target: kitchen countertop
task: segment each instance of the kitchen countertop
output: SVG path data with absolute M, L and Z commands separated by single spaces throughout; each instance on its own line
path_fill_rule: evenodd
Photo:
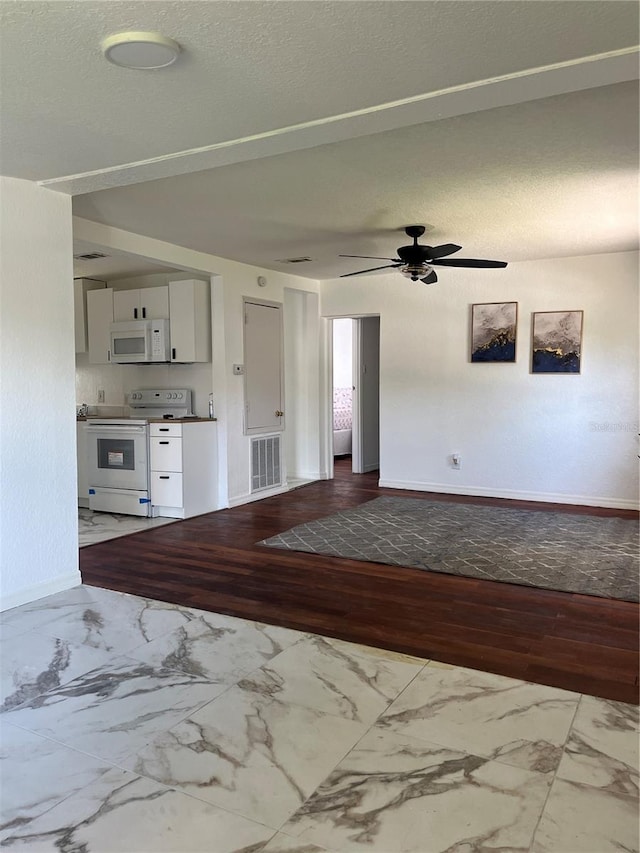
M 191 423 L 216 422 L 218 418 L 200 417 L 166 418 L 141 417 L 140 420 L 145 420 L 151 423 Z M 112 419 L 117 420 L 127 420 L 136 419 L 135 415 L 131 417 L 120 415 L 88 415 L 86 416 L 76 416 L 77 422 L 80 422 L 97 419 L 104 420 Z

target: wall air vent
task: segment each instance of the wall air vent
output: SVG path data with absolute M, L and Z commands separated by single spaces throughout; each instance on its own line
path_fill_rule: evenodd
M 252 439 L 251 444 L 251 491 L 255 492 L 281 484 L 280 443 L 280 434 Z
M 109 256 L 100 252 L 92 252 L 83 254 L 73 255 L 74 260 L 92 260 L 96 259 L 105 258 Z
M 283 259 L 279 259 L 277 263 L 296 264 L 310 262 L 313 260 L 309 257 L 303 256 L 305 257 L 299 257 Z

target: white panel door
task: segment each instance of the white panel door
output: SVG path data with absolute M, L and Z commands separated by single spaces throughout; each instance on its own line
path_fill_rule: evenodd
M 266 304 L 244 300 L 245 320 L 244 348 L 245 368 L 245 432 L 250 433 L 276 431 L 284 429 L 282 365 L 282 305 Z

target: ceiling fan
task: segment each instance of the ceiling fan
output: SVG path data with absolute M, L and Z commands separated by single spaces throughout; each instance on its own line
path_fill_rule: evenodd
M 455 244 L 445 244 L 433 247 L 418 244 L 418 238 L 424 234 L 426 227 L 419 225 L 412 225 L 404 228 L 406 235 L 414 240 L 412 245 L 398 247 L 397 252 L 398 258 L 386 258 L 371 256 L 343 255 L 338 257 L 365 258 L 393 261 L 391 264 L 341 275 L 340 277 L 353 276 L 384 269 L 399 269 L 402 274 L 414 281 L 419 280 L 426 284 L 434 284 L 438 279 L 433 266 L 479 268 L 501 268 L 507 266 L 507 262 L 491 260 L 475 259 L 441 259 L 460 250 L 462 247 Z

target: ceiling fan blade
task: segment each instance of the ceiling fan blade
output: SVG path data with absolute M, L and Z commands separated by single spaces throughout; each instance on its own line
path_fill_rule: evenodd
M 393 261 L 397 261 L 399 259 L 393 258 L 382 257 L 374 256 L 368 256 L 350 255 L 346 255 L 342 254 L 337 257 L 361 258 L 362 259 L 376 259 Z
M 437 259 L 454 253 L 460 250 L 462 247 L 455 244 L 442 244 L 442 245 L 431 248 L 428 257 L 431 259 Z
M 507 262 L 491 260 L 477 259 L 446 259 L 444 260 L 440 260 L 428 261 L 429 264 L 452 267 L 481 268 L 501 268 L 507 266 Z
M 433 269 L 427 276 L 420 279 L 423 283 L 428 284 L 432 284 L 437 282 L 438 278 L 436 273 Z
M 363 270 L 341 275 L 340 277 L 346 277 L 363 274 L 374 271 L 391 268 L 396 268 L 405 265 L 402 263 L 396 263 L 389 265 Z

